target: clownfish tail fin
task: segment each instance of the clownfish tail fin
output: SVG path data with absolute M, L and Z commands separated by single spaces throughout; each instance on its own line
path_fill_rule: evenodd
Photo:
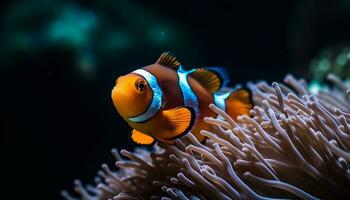
M 250 110 L 251 110 L 253 106 L 251 93 L 250 90 L 246 89 L 240 89 L 233 91 L 228 97 L 226 101 L 226 112 L 234 119 L 241 115 L 250 115 Z

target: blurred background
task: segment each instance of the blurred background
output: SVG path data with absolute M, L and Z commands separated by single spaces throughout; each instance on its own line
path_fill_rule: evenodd
M 170 51 L 176 55 L 184 65 L 189 67 L 210 66 L 225 66 L 230 73 L 232 85 L 263 79 L 270 81 L 281 81 L 287 72 L 300 77 L 304 77 L 316 87 L 323 81 L 325 74 L 331 71 L 347 79 L 350 75 L 350 0 L 260 1 L 193 1 L 179 0 L 175 1 L 107 0 L 69 1 L 47 0 L 15 0 L 0 2 L 0 46 L 1 132 L 2 172 L 5 188 L 1 195 L 1 199 L 61 199 L 59 194 L 62 189 L 72 189 L 74 179 L 79 178 L 90 184 L 101 164 L 105 162 L 112 164 L 113 160 L 109 152 L 112 147 L 131 149 L 135 147 L 129 138 L 130 129 L 117 113 L 111 101 L 110 94 L 116 78 L 137 68 L 153 63 L 163 51 Z

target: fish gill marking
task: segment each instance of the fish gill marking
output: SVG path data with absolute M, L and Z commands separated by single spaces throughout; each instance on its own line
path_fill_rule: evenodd
M 232 91 L 229 92 L 228 92 L 221 94 L 215 93 L 213 94 L 214 100 L 214 104 L 222 110 L 226 112 L 226 99 L 231 95 Z
M 139 69 L 132 72 L 141 76 L 147 81 L 153 93 L 152 101 L 145 112 L 137 116 L 128 118 L 130 121 L 140 123 L 144 122 L 150 119 L 155 116 L 155 115 L 160 109 L 162 105 L 163 92 L 158 83 L 157 79 L 154 75 L 147 71 L 143 69 Z
M 194 92 L 192 90 L 188 82 L 188 75 L 191 73 L 195 71 L 195 69 L 194 69 L 187 71 L 182 68 L 182 66 L 180 66 L 177 72 L 178 76 L 179 86 L 183 95 L 184 106 L 192 107 L 195 111 L 196 115 L 199 115 L 200 112 L 199 107 L 198 99 Z

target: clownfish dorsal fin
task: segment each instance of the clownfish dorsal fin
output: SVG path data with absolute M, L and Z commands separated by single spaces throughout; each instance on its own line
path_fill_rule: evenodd
M 223 68 L 214 67 L 212 68 L 200 68 L 191 73 L 191 77 L 195 79 L 204 87 L 209 91 L 213 93 L 217 91 L 228 82 L 227 74 Z
M 150 136 L 134 129 L 133 131 L 132 129 L 132 133 L 131 137 L 133 141 L 139 144 L 144 145 L 148 145 L 152 144 L 155 140 Z
M 162 141 L 169 141 L 166 143 L 171 143 L 173 139 L 177 138 L 190 131 L 194 123 L 195 119 L 195 112 L 193 108 L 189 107 L 186 107 L 181 106 L 168 110 L 163 111 L 163 116 L 164 116 L 167 123 L 167 129 L 165 129 L 163 134 L 161 134 L 163 138 L 159 138 L 161 142 Z
M 172 54 L 169 52 L 165 52 L 161 54 L 161 55 L 156 62 L 156 63 L 172 69 L 177 70 L 181 64 L 180 63 L 178 59 Z

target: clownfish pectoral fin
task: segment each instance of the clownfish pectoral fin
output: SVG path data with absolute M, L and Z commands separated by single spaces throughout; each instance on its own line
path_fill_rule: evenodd
M 195 120 L 195 112 L 193 108 L 189 107 L 176 107 L 176 108 L 168 110 L 163 111 L 163 115 L 165 118 L 167 124 L 167 128 L 164 130 L 164 134 L 160 134 L 163 136 L 164 140 L 171 140 L 180 137 L 185 134 L 191 130 Z
M 191 73 L 191 77 L 195 79 L 204 87 L 212 93 L 216 92 L 218 90 L 222 87 L 226 85 L 226 84 L 229 80 L 228 78 L 228 74 L 223 68 L 217 67 L 210 67 L 208 68 L 200 68 Z
M 156 63 L 172 69 L 177 70 L 181 64 L 180 63 L 178 59 L 172 54 L 169 52 L 165 52 L 161 54 L 161 55 L 156 62 Z
M 131 137 L 133 141 L 139 144 L 144 145 L 148 145 L 152 144 L 155 140 L 150 136 L 138 131 L 134 129 L 132 132 L 132 133 Z
M 245 89 L 238 89 L 240 90 L 233 91 L 226 101 L 226 106 L 228 114 L 235 119 L 237 116 L 242 115 L 250 115 L 250 109 L 251 111 L 253 105 L 252 103 L 251 94 L 249 90 Z

